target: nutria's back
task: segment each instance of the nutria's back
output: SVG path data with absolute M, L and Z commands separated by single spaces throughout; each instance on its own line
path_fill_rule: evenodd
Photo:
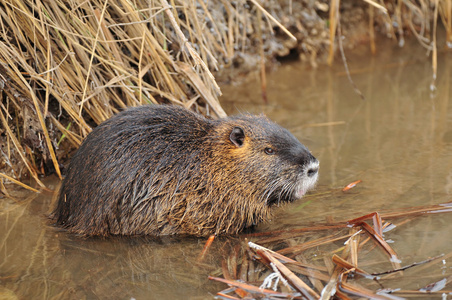
M 73 232 L 85 235 L 137 235 L 144 234 L 155 235 L 184 234 L 199 235 L 236 233 L 244 228 L 268 219 L 270 205 L 284 201 L 291 201 L 301 197 L 314 186 L 317 179 L 318 162 L 302 144 L 289 132 L 263 116 L 243 115 L 217 120 L 211 120 L 182 108 L 171 106 L 143 106 L 123 111 L 100 125 L 90 133 L 72 159 L 61 188 L 57 206 L 53 214 L 56 223 Z

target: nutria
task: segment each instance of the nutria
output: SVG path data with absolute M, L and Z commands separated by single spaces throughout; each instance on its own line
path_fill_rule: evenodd
M 173 106 L 149 105 L 126 110 L 114 116 L 97 127 L 88 135 L 72 159 L 61 187 L 57 205 L 52 215 L 57 224 L 72 232 L 87 236 L 96 235 L 161 235 L 184 234 L 200 236 L 212 234 L 234 234 L 247 227 L 269 219 L 271 205 L 300 198 L 315 185 L 318 175 L 318 161 L 293 135 L 264 116 L 246 114 L 217 120 L 212 120 L 185 109 Z

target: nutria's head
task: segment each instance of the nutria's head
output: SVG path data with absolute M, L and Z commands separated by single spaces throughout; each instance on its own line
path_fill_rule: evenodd
M 246 115 L 241 115 L 223 120 L 220 126 L 222 139 L 227 141 L 225 145 L 232 159 L 230 163 L 238 166 L 237 170 L 242 173 L 240 177 L 244 180 L 243 184 L 249 185 L 249 188 L 259 191 L 260 195 L 255 195 L 255 199 L 270 206 L 285 201 L 291 201 L 301 198 L 306 192 L 314 187 L 318 177 L 319 162 L 304 145 L 299 142 L 289 131 L 274 123 L 264 116 Z

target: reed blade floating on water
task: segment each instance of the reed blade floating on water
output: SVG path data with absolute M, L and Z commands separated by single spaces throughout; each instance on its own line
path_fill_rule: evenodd
M 404 271 L 411 269 L 421 270 L 425 268 L 440 265 L 448 258 L 452 257 L 452 253 L 433 256 L 422 261 L 402 266 L 395 251 L 384 238 L 383 232 L 387 232 L 388 224 L 384 219 L 415 218 L 432 212 L 443 213 L 450 212 L 450 203 L 430 206 L 405 208 L 398 211 L 368 214 L 361 217 L 342 222 L 344 226 L 327 224 L 292 230 L 268 232 L 246 235 L 244 247 L 247 255 L 237 262 L 237 267 L 254 265 L 255 276 L 259 278 L 240 283 L 229 273 L 224 275 L 227 279 L 209 277 L 209 279 L 223 282 L 234 288 L 218 294 L 229 299 L 239 299 L 258 298 L 262 296 L 289 299 L 301 296 L 306 299 L 331 299 L 336 297 L 343 299 L 365 298 L 370 299 L 399 299 L 399 297 L 421 297 L 427 294 L 439 295 L 440 291 L 447 293 L 452 276 L 431 283 L 418 290 L 390 289 L 384 287 L 393 279 L 396 281 L 404 276 Z M 387 264 L 393 267 L 383 272 L 368 272 L 365 264 L 358 266 L 364 257 L 374 256 L 380 251 L 387 256 Z M 300 262 L 303 253 L 309 252 L 312 247 L 323 248 L 324 262 L 329 262 L 323 266 L 321 258 L 311 255 L 311 263 Z M 314 233 L 325 237 L 314 238 L 309 241 L 299 242 L 308 238 Z M 273 285 L 274 295 L 265 289 Z M 400 222 L 398 227 L 401 231 L 406 223 Z M 381 247 L 376 247 L 368 242 L 373 240 Z M 257 239 L 256 243 L 247 239 Z M 341 240 L 347 240 L 343 243 L 337 243 Z M 300 294 L 294 294 L 295 290 Z M 373 226 L 367 223 L 372 222 Z

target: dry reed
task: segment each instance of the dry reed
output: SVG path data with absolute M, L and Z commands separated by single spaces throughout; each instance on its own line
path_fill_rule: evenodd
M 53 1 L 29 1 L 14 0 L 0 2 L 0 91 L 3 95 L 0 110 L 1 125 L 0 129 L 3 161 L 0 169 L 11 177 L 4 176 L 0 179 L 31 177 L 43 188 L 38 176 L 54 172 L 61 177 L 59 160 L 67 155 L 67 151 L 78 147 L 91 128 L 126 107 L 147 104 L 172 103 L 190 108 L 215 117 L 222 117 L 226 115 L 218 101 L 221 92 L 211 70 L 219 70 L 231 63 L 236 55 L 236 49 L 250 48 L 256 24 L 256 9 L 276 21 L 261 5 L 245 8 L 246 1 L 239 1 L 234 4 L 228 1 L 218 1 L 214 3 L 199 1 L 165 1 L 131 2 L 126 0 L 77 2 Z M 267 33 L 272 30 L 270 23 L 264 23 L 263 31 Z
M 409 29 L 424 47 L 431 51 L 433 71 L 432 89 L 436 78 L 436 27 L 440 20 L 446 29 L 447 45 L 452 45 L 452 21 L 451 14 L 452 0 L 436 0 L 433 7 L 429 1 L 399 1 L 381 2 L 366 0 L 358 3 L 338 0 L 322 1 L 307 0 L 299 2 L 273 1 L 206 1 L 155 0 L 132 2 L 124 0 L 104 1 L 94 0 L 89 2 L 0 0 L 0 94 L 2 98 L 0 105 L 0 172 L 14 179 L 32 178 L 42 188 L 39 176 L 54 172 L 61 177 L 60 165 L 70 151 L 78 147 L 91 128 L 126 107 L 146 104 L 173 103 L 216 117 L 226 116 L 217 99 L 221 93 L 214 76 L 218 72 L 240 63 L 245 70 L 261 68 L 262 92 L 265 98 L 265 56 L 286 55 L 292 50 L 309 59 L 315 64 L 315 60 L 330 47 L 328 62 L 332 63 L 335 52 L 337 25 L 342 24 L 344 36 L 354 25 L 344 20 L 339 23 L 342 5 L 369 7 L 371 14 L 369 32 L 372 50 L 376 52 L 372 27 L 379 26 L 381 31 L 394 38 L 402 45 L 405 38 L 404 29 Z M 1 181 L 10 182 L 6 176 L 1 176 Z M 309 20 L 304 19 L 307 12 L 311 16 Z M 251 59 L 250 53 L 260 59 Z
M 452 278 L 437 280 L 424 275 L 431 283 L 416 290 L 401 290 L 394 288 L 384 288 L 392 283 L 399 283 L 404 277 L 404 271 L 415 267 L 418 272 L 428 267 L 441 265 L 443 260 L 450 257 L 452 253 L 439 255 L 417 262 L 402 266 L 394 249 L 385 241 L 383 233 L 396 227 L 400 228 L 414 217 L 431 213 L 442 213 L 451 212 L 452 203 L 419 207 L 390 211 L 382 214 L 374 213 L 355 219 L 342 222 L 326 224 L 298 229 L 251 234 L 245 235 L 256 242 L 248 242 L 246 238 L 244 247 L 225 257 L 222 269 L 214 273 L 222 274 L 224 278 L 210 276 L 209 279 L 226 283 L 231 287 L 216 294 L 221 299 L 258 299 L 267 297 L 275 299 L 354 299 L 361 297 L 368 299 L 393 299 L 399 297 L 425 297 L 429 294 L 446 294 L 451 291 L 446 286 L 452 282 Z M 372 273 L 364 270 L 371 267 L 369 260 L 382 264 L 375 252 L 379 249 L 386 257 L 388 267 L 387 271 Z M 309 240 L 314 232 L 327 235 Z M 385 221 L 389 219 L 398 222 L 397 226 Z M 246 254 L 242 256 L 238 253 L 241 249 Z M 231 274 L 228 270 L 239 270 Z M 312 262 L 306 263 L 308 256 Z

